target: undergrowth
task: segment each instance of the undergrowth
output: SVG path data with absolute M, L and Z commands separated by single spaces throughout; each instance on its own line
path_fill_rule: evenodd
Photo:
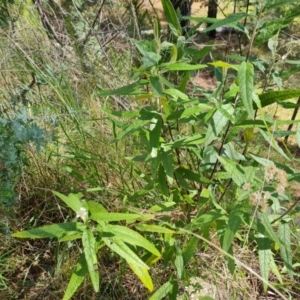
M 238 0 L 234 5 L 235 11 L 215 20 L 194 16 L 190 18 L 192 26 L 183 32 L 171 2 L 166 0 L 161 1 L 169 32 L 163 32 L 159 19 L 143 9 L 142 1 L 108 2 L 61 2 L 24 1 L 18 4 L 13 0 L 0 4 L 1 48 L 1 97 L 5 100 L 1 106 L 0 131 L 0 193 L 1 214 L 0 299 L 253 299 L 273 295 L 285 299 L 299 299 L 299 191 L 299 166 L 300 126 L 297 119 L 300 91 L 294 81 L 298 77 L 299 63 L 295 49 L 299 41 L 292 31 L 300 13 L 300 7 L 294 0 L 285 3 L 289 9 L 283 7 L 280 1 L 262 1 L 245 9 Z M 206 33 L 217 28 L 222 28 L 217 40 L 203 39 Z M 141 30 L 145 24 L 153 25 L 153 36 L 143 37 Z M 202 24 L 211 23 L 207 29 Z

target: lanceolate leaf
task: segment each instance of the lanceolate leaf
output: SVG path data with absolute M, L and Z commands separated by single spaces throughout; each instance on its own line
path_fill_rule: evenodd
M 296 138 L 299 148 L 300 146 L 300 121 L 297 126 Z
M 261 102 L 261 106 L 264 107 L 270 105 L 274 103 L 280 103 L 280 102 L 294 98 L 300 97 L 300 90 L 288 90 L 284 91 L 273 91 L 258 95 Z M 257 109 L 257 107 L 255 103 L 253 105 L 254 109 Z
M 117 237 L 114 237 L 110 238 L 102 238 L 102 239 L 109 248 L 125 259 L 128 264 L 133 271 L 148 289 L 151 291 L 153 290 L 153 283 L 151 278 L 148 272 L 149 268 L 127 245 Z
M 254 70 L 253 65 L 249 62 L 242 62 L 239 68 L 238 73 L 238 77 L 240 89 L 240 94 L 245 108 L 249 116 L 250 116 L 252 120 L 254 116 L 253 103 L 252 95 L 253 91 L 253 84 Z
M 75 194 L 71 193 L 67 196 L 64 195 L 58 192 L 54 191 L 52 192 L 63 201 L 69 207 L 76 213 L 78 212 L 83 205 L 82 204 L 80 200 L 80 199 L 83 195 L 81 193 Z
M 216 210 L 211 210 L 211 211 L 207 213 L 202 215 L 194 220 L 190 224 L 185 227 L 185 229 L 190 230 L 200 229 L 205 227 L 205 226 L 210 224 L 214 221 L 218 219 L 223 216 L 223 214 L 220 209 L 214 209 Z
M 124 226 L 114 225 L 108 225 L 104 227 L 104 230 L 109 232 L 113 234 L 124 242 L 128 243 L 129 244 L 142 247 L 157 256 L 161 256 L 160 252 L 157 250 L 155 246 L 140 234 L 137 232 Z
M 134 95 L 146 93 L 146 92 L 139 89 L 140 88 L 146 83 L 142 81 L 138 81 L 138 82 L 133 83 L 123 87 L 113 90 L 99 90 L 97 91 L 100 96 L 123 95 Z
M 271 146 L 279 153 L 285 158 L 288 160 L 290 160 L 286 154 L 284 152 L 272 135 L 268 132 L 266 132 L 260 129 L 260 132 L 261 134 L 264 138 L 270 145 Z
M 161 83 L 160 82 L 159 76 L 150 76 L 149 81 L 150 85 L 152 88 L 155 95 L 160 97 L 163 96 L 163 92 Z
M 281 222 L 278 229 L 278 233 L 279 239 L 283 241 L 284 245 L 280 244 L 280 253 L 282 258 L 284 262 L 291 280 L 293 280 L 293 276 L 292 257 L 292 252 L 291 245 L 290 230 L 289 225 L 290 224 Z
M 257 238 L 258 248 L 259 259 L 259 263 L 260 267 L 261 275 L 265 281 L 268 281 L 269 277 L 270 265 L 272 253 L 271 250 L 271 245 L 270 240 L 264 237 L 259 237 L 261 238 Z M 264 292 L 266 292 L 267 288 L 267 286 L 264 282 Z
M 173 184 L 174 176 L 174 168 L 173 159 L 173 155 L 172 151 L 164 151 L 163 146 L 161 149 L 161 157 L 162 165 L 167 176 L 167 179 L 170 184 Z
M 93 200 L 89 200 L 91 201 L 87 201 L 89 210 L 91 214 L 100 213 L 107 213 L 107 211 L 102 204 L 99 203 Z
M 164 65 L 164 68 L 168 70 L 179 71 L 184 71 L 197 70 L 202 69 L 206 67 L 206 65 L 202 64 L 198 64 L 194 65 L 182 62 L 175 62 L 177 63 L 168 64 Z
M 232 242 L 237 231 L 242 221 L 242 218 L 243 212 L 240 207 L 237 207 L 230 213 L 226 229 L 224 234 L 222 246 L 223 250 L 227 252 L 232 244 Z
M 223 158 L 219 156 L 218 155 L 218 159 L 226 171 L 235 183 L 239 186 L 240 186 L 244 183 L 247 182 L 247 178 L 245 172 L 241 166 L 235 162 L 231 160 Z
M 207 32 L 212 30 L 218 28 L 218 27 L 227 26 L 231 24 L 234 25 L 234 23 L 235 23 L 241 19 L 247 16 L 249 14 L 241 12 L 243 13 L 240 13 L 232 14 L 225 18 L 221 20 L 217 21 L 212 25 L 205 29 L 203 32 Z
M 135 228 L 140 231 L 150 232 L 163 233 L 170 234 L 174 234 L 175 232 L 175 231 L 158 225 L 154 225 L 140 224 L 141 225 L 136 225 Z
M 297 3 L 300 1 L 298 0 L 278 0 L 276 1 L 267 1 L 265 6 L 264 7 L 263 11 L 265 12 L 267 11 L 278 7 L 287 6 L 288 4 Z
M 161 0 L 164 12 L 164 14 L 168 23 L 172 25 L 177 31 L 178 35 L 181 35 L 182 33 L 181 26 L 176 12 L 170 0 Z
M 184 263 L 182 255 L 182 252 L 179 246 L 177 244 L 175 247 L 175 252 L 176 256 L 175 259 L 174 264 L 176 268 L 178 278 L 182 279 L 184 272 Z
M 187 265 L 192 257 L 193 257 L 198 245 L 199 241 L 199 239 L 193 236 L 191 238 L 186 246 L 183 251 L 182 255 L 184 263 L 184 265 Z
M 228 116 L 233 114 L 234 110 L 231 104 L 226 104 L 222 106 L 222 112 L 221 110 L 217 110 L 210 121 L 210 123 L 206 132 L 205 141 L 205 146 L 209 145 L 210 143 L 219 137 L 219 135 L 225 127 L 228 121 Z M 224 111 L 225 112 L 227 113 L 225 115 Z
M 63 300 L 67 300 L 71 299 L 71 298 L 77 290 L 83 281 L 85 277 L 88 273 L 88 269 L 87 264 L 85 259 L 85 255 L 86 254 L 82 253 L 71 276 L 71 278 L 68 285 L 64 295 Z
M 103 213 L 99 212 L 101 213 L 95 213 L 91 215 L 90 219 L 94 220 L 98 222 L 109 222 L 117 221 L 136 220 L 142 217 L 141 216 L 137 214 L 119 213 Z
M 266 213 L 262 212 L 258 213 L 260 220 L 263 225 L 265 230 L 268 235 L 272 240 L 280 245 L 282 244 L 279 239 L 275 232 L 274 231 Z
M 169 281 L 168 281 L 160 287 L 150 298 L 149 300 L 159 300 L 164 299 L 167 295 L 171 293 L 173 289 L 173 284 Z
M 81 233 L 85 229 L 85 225 L 83 223 L 71 222 L 66 222 L 68 223 L 63 223 L 44 226 L 43 227 L 35 228 L 25 231 L 17 232 L 13 234 L 12 233 L 12 237 L 21 238 L 59 238 L 68 233 L 69 232 L 75 233 L 76 232 Z
M 99 275 L 97 263 L 96 250 L 96 242 L 92 232 L 89 228 L 85 230 L 82 236 L 82 242 L 84 249 L 84 253 L 89 273 L 95 292 L 99 292 Z

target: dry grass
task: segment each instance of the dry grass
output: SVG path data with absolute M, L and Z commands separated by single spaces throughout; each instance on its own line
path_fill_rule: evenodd
M 35 86 L 32 92 L 33 108 L 39 106 L 45 114 L 51 113 L 56 114 L 60 123 L 67 128 L 68 138 L 61 129 L 57 128 L 58 144 L 53 144 L 44 152 L 38 153 L 33 149 L 28 149 L 29 165 L 18 186 L 20 201 L 10 212 L 1 207 L 1 213 L 7 224 L 1 227 L 14 231 L 54 223 L 63 222 L 72 217 L 53 195 L 51 190 L 57 190 L 63 193 L 82 190 L 97 186 L 104 188 L 100 193 L 86 194 L 91 198 L 96 199 L 108 207 L 110 211 L 119 211 L 123 194 L 131 193 L 131 179 L 127 172 L 127 166 L 122 154 L 124 145 L 120 144 L 121 150 L 116 150 L 110 142 L 113 138 L 112 127 L 101 110 L 105 107 L 120 107 L 124 98 L 104 99 L 97 96 L 97 88 L 113 89 L 127 84 L 135 53 L 127 31 L 122 35 L 113 33 L 127 28 L 124 19 L 120 18 L 120 9 L 112 3 L 106 9 L 101 17 L 103 22 L 109 17 L 107 26 L 101 36 L 102 47 L 98 52 L 94 51 L 92 43 L 88 48 L 86 68 L 82 68 L 80 60 L 70 41 L 65 39 L 66 46 L 62 47 L 50 42 L 41 24 L 34 24 L 38 30 L 33 30 L 30 24 L 19 25 L 13 33 L 1 35 L 1 72 L 0 76 L 1 96 L 8 100 L 11 92 L 31 82 L 33 69 L 39 75 L 48 80 L 47 85 Z M 17 299 L 47 299 L 52 300 L 61 299 L 68 282 L 74 264 L 79 253 L 76 242 L 69 248 L 55 241 L 43 240 L 14 240 L 9 238 L 9 234 L 1 233 L 1 255 L 13 251 L 8 257 L 0 273 L 4 276 L 7 289 L 0 290 L 0 298 L 8 300 Z M 233 275 L 228 272 L 227 263 L 222 256 L 213 250 L 203 246 L 197 253 L 189 267 L 191 274 L 200 279 L 199 284 L 206 289 L 206 295 L 222 300 L 231 299 L 262 299 L 262 285 L 256 277 L 240 269 Z M 139 281 L 119 258 L 104 251 L 100 255 L 98 264 L 101 271 L 101 292 L 97 296 L 92 290 L 90 282 L 86 280 L 73 299 L 136 300 L 144 300 L 150 296 Z M 260 268 L 253 250 L 241 248 L 237 240 L 235 246 L 235 256 L 258 273 Z M 215 78 L 206 73 L 200 73 L 191 79 L 192 83 L 205 90 L 214 90 L 216 86 Z M 151 271 L 157 288 L 165 282 L 170 274 L 174 273 L 173 269 L 165 269 L 159 264 Z M 192 10 L 195 15 L 204 16 L 205 9 L 200 8 L 200 3 L 195 1 Z M 156 0 L 153 4 L 162 20 L 161 1 Z M 72 119 L 67 110 L 73 105 L 78 110 Z M 299 156 L 299 150 L 292 139 L 291 152 Z M 189 283 L 183 280 L 179 288 L 182 295 Z M 277 110 L 280 117 L 290 118 L 290 114 Z M 127 192 L 123 184 L 125 178 L 128 183 Z M 295 292 L 300 283 L 294 282 Z M 299 295 L 293 294 L 293 299 L 300 299 Z M 149 3 L 145 3 L 145 8 L 150 10 Z M 293 193 L 300 192 L 297 185 Z M 86 157 L 78 157 L 83 151 Z M 272 276 L 271 281 L 276 283 L 276 278 Z M 71 154 L 76 156 L 71 159 L 67 156 Z M 59 34 L 59 25 L 55 30 Z M 126 20 L 131 23 L 129 16 Z

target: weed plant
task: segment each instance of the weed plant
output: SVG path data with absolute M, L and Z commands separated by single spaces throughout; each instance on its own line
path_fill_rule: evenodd
M 48 45 L 47 51 L 55 54 L 57 62 L 41 55 L 35 56 L 26 43 L 18 44 L 3 33 L 15 54 L 15 65 L 26 70 L 27 82 L 32 72 L 42 86 L 29 86 L 31 96 L 40 100 L 41 105 L 30 104 L 35 114 L 41 109 L 57 121 L 56 140 L 40 154 L 34 149 L 25 148 L 30 141 L 40 145 L 45 135 L 29 117 L 21 118 L 23 110 L 14 105 L 9 121 L 2 125 L 15 145 L 23 147 L 18 153 L 17 178 L 10 190 L 27 186 L 22 203 L 16 207 L 17 221 L 6 215 L 9 230 L 2 236 L 7 238 L 10 231 L 17 231 L 5 242 L 4 253 L 19 252 L 14 257 L 0 256 L 0 265 L 11 264 L 20 267 L 18 283 L 24 290 L 17 295 L 10 286 L 16 271 L 6 267 L 0 273 L 0 283 L 3 287 L 3 298 L 34 299 L 36 284 L 42 285 L 39 295 L 51 299 L 192 299 L 258 299 L 260 294 L 274 293 L 283 299 L 297 299 L 299 287 L 297 268 L 299 255 L 297 219 L 298 199 L 290 185 L 299 186 L 298 160 L 284 138 L 300 145 L 298 118 L 273 118 L 273 107 L 297 111 L 297 104 L 288 100 L 300 97 L 300 89 L 285 83 L 292 76 L 297 76 L 298 62 L 293 59 L 293 43 L 280 46 L 281 33 L 300 13 L 300 6 L 289 0 L 290 9 L 277 14 L 279 3 L 273 1 L 261 2 L 248 14 L 240 11 L 215 22 L 204 32 L 223 26 L 234 29 L 238 38 L 248 40 L 248 46 L 239 46 L 239 54 L 232 53 L 227 43 L 221 55 L 212 42 L 199 48 L 191 45 L 197 29 L 208 20 L 201 18 L 191 18 L 197 25 L 184 37 L 176 14 L 169 0 L 163 0 L 162 4 L 169 28 L 168 36 L 161 36 L 159 20 L 154 19 L 154 40 L 120 38 L 104 45 L 96 36 L 101 30 L 97 12 L 109 12 L 114 4 L 86 5 L 79 1 L 75 7 L 52 7 L 54 15 L 66 24 L 65 33 L 70 41 L 57 52 L 57 45 Z M 204 70 L 214 74 L 216 86 L 208 91 L 190 79 Z M 138 11 L 138 2 L 128 6 L 129 36 L 138 31 L 137 18 L 145 16 Z M 28 168 L 19 185 L 20 164 L 26 156 Z M 28 138 L 23 140 L 13 125 L 17 122 L 17 129 L 29 126 L 31 131 L 22 131 Z M 50 21 L 48 6 L 40 6 L 39 14 Z M 47 28 L 55 41 L 59 37 L 57 28 Z M 254 46 L 263 47 L 268 54 L 256 52 Z M 18 100 L 28 111 L 28 103 L 20 96 Z M 113 28 L 120 16 L 114 14 Z M 5 153 L 13 153 L 5 143 Z M 42 24 L 35 22 L 33 28 L 41 28 Z M 216 50 L 220 59 L 214 60 Z M 19 243 L 15 238 L 27 239 Z

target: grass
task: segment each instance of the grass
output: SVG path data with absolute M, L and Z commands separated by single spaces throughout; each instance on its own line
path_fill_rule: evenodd
M 142 169 L 125 158 L 138 153 L 138 149 L 133 148 L 133 136 L 115 145 L 112 141 L 118 128 L 118 121 L 106 113 L 107 109 L 125 109 L 129 107 L 140 106 L 144 103 L 132 103 L 130 98 L 119 96 L 112 99 L 99 96 L 98 89 L 112 89 L 128 84 L 135 60 L 136 52 L 128 36 L 132 36 L 132 32 L 127 32 L 114 38 L 103 49 L 93 38 L 84 57 L 79 57 L 71 41 L 62 50 L 49 41 L 41 23 L 22 22 L 29 19 L 20 15 L 13 34 L 9 29 L 1 30 L 0 41 L 1 70 L 0 75 L 1 96 L 8 104 L 12 96 L 31 83 L 34 74 L 36 82 L 33 88 L 27 94 L 30 104 L 28 110 L 42 128 L 51 133 L 52 139 L 45 148 L 38 152 L 31 144 L 26 148 L 27 162 L 16 190 L 19 200 L 13 208 L 1 207 L 0 237 L 1 241 L 0 256 L 0 299 L 61 299 L 79 252 L 80 243 L 60 244 L 53 240 L 17 240 L 10 238 L 10 233 L 38 226 L 67 221 L 73 217 L 67 208 L 61 204 L 51 191 L 55 190 L 65 194 L 82 191 L 87 199 L 94 199 L 103 204 L 110 212 L 121 212 L 124 207 L 147 208 L 161 200 L 159 193 L 136 200 L 133 196 L 135 191 L 141 190 L 146 184 L 141 177 Z M 214 299 L 257 299 L 262 293 L 262 283 L 250 272 L 239 269 L 233 277 L 227 269 L 227 262 L 217 250 L 200 243 L 199 248 L 189 266 L 191 280 L 182 280 L 178 299 L 192 299 L 192 288 L 199 291 L 200 286 L 206 288 Z M 98 266 L 101 271 L 101 279 L 100 296 L 95 294 L 90 282 L 86 280 L 73 299 L 147 299 L 148 293 L 120 258 L 104 250 L 99 258 Z M 254 255 L 255 248 L 252 244 L 242 247 L 244 236 L 240 236 L 241 240 L 235 241 L 235 256 L 259 274 L 259 267 L 257 259 Z M 298 278 L 292 283 L 284 275 L 284 282 L 278 285 L 281 291 L 292 294 L 292 299 L 297 299 L 300 284 Z M 171 266 L 166 272 L 159 264 L 151 271 L 157 287 L 174 271 Z M 104 7 L 104 15 L 111 17 L 111 22 L 117 26 L 120 18 L 115 11 L 112 3 Z M 294 158 L 291 163 L 292 168 L 298 169 L 297 151 L 294 137 L 288 145 Z M 296 262 L 300 252 L 297 239 L 299 229 L 296 224 L 293 229 L 294 255 Z M 268 147 L 258 141 L 252 151 L 268 153 Z M 277 110 L 277 115 L 289 118 L 283 110 Z M 180 219 L 186 216 L 180 211 L 173 217 Z M 11 15 L 17 15 L 16 6 L 11 6 Z M 294 86 L 298 79 L 296 74 L 289 85 Z M 293 186 L 290 194 L 296 194 L 297 186 Z M 273 274 L 270 281 L 277 282 L 277 278 Z M 130 15 L 126 15 L 128 22 L 132 21 Z M 218 244 L 216 233 L 214 243 Z M 217 50 L 216 55 L 223 56 Z M 183 237 L 182 244 L 187 242 Z

